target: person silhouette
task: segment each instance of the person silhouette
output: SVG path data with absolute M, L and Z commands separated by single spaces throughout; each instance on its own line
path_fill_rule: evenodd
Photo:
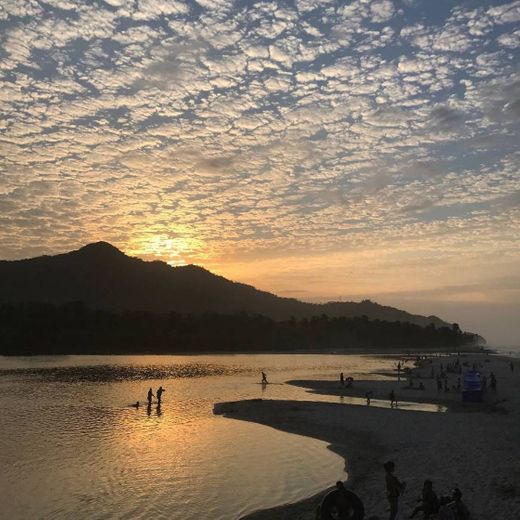
M 390 405 L 392 409 L 394 406 L 397 407 L 397 401 L 394 390 L 392 389 L 389 396 L 390 401 Z
M 162 394 L 165 390 L 161 386 L 157 389 L 156 394 L 158 402 L 158 406 L 160 406 L 161 402 L 161 398 Z
M 385 472 L 385 479 L 386 483 L 387 499 L 390 505 L 390 513 L 389 520 L 394 520 L 397 516 L 399 505 L 399 500 L 405 489 L 405 483 L 398 480 L 394 473 L 395 469 L 395 465 L 393 461 L 388 461 L 383 465 Z
M 265 373 L 262 370 L 261 375 L 262 373 L 262 379 L 261 383 L 264 384 L 268 384 L 267 378 Z
M 424 519 L 429 518 L 433 515 L 438 513 L 439 509 L 439 501 L 437 496 L 433 489 L 433 484 L 431 480 L 428 479 L 424 481 L 422 495 L 420 499 L 421 505 L 417 506 L 413 511 L 410 518 L 414 518 L 416 514 L 422 511 Z
M 152 391 L 152 388 L 149 388 L 149 390 L 147 394 L 147 397 L 148 405 L 151 405 L 152 403 L 152 398 L 155 397 Z

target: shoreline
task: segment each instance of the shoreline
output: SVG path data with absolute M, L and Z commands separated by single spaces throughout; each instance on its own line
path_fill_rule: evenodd
M 375 347 L 357 347 L 337 349 L 306 349 L 284 350 L 260 350 L 250 351 L 246 350 L 234 351 L 189 351 L 189 350 L 155 353 L 150 351 L 138 352 L 117 353 L 97 352 L 71 353 L 44 353 L 4 354 L 0 354 L 0 358 L 46 357 L 67 356 L 122 356 L 195 356 L 224 355 L 248 355 L 299 354 L 342 355 L 354 355 L 397 356 L 401 357 L 419 355 L 434 355 L 439 354 L 448 355 L 458 352 L 465 353 L 499 355 L 494 349 L 483 346 L 455 346 L 432 349 L 428 348 L 412 350 L 396 346 L 383 349 Z
M 313 402 L 311 393 L 308 401 L 275 401 L 265 400 L 241 401 L 217 405 L 220 413 L 229 418 L 259 423 L 279 430 L 315 438 L 329 443 L 329 448 L 344 458 L 348 478 L 346 485 L 364 501 L 367 519 L 373 514 L 382 519 L 388 516 L 382 464 L 387 458 L 396 461 L 396 475 L 409 484 L 404 498 L 405 514 L 409 514 L 426 478 L 432 479 L 438 496 L 449 494 L 454 487 L 460 487 L 465 502 L 471 509 L 473 519 L 517 520 L 520 516 L 520 472 L 517 461 L 520 457 L 520 446 L 517 440 L 520 436 L 520 363 L 517 359 L 502 355 L 465 353 L 460 357 L 470 365 L 474 362 L 481 363 L 484 375 L 493 370 L 499 380 L 496 392 L 488 391 L 484 403 L 462 403 L 458 392 L 437 392 L 435 380 L 422 378 L 427 390 L 405 390 L 406 378 L 399 383 L 388 374 L 386 380 L 355 380 L 352 389 L 344 389 L 334 380 L 288 382 L 307 388 L 312 392 L 335 395 L 363 396 L 368 386 L 377 386 L 377 392 L 386 396 L 393 387 L 399 399 L 448 405 L 448 412 L 436 413 L 321 402 Z M 254 512 L 245 516 L 243 520 L 315 520 L 316 510 L 327 490 L 299 502 Z M 457 356 L 442 356 L 431 361 L 435 372 L 440 368 L 440 363 L 454 362 Z M 411 373 L 414 378 L 423 368 L 414 368 Z M 509 361 L 515 362 L 515 372 L 510 372 Z M 449 374 L 450 384 L 458 374 Z

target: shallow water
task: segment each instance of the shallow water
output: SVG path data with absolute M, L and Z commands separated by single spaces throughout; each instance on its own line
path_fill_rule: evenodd
M 505 346 L 500 344 L 498 345 L 493 345 L 487 346 L 488 349 L 497 353 L 497 354 L 504 355 L 515 358 L 520 358 L 520 345 L 511 345 Z
M 232 520 L 254 510 L 300 499 L 319 491 L 345 476 L 343 460 L 319 441 L 282 432 L 260 425 L 214 416 L 212 412 L 214 402 L 254 398 L 324 400 L 357 404 L 357 398 L 321 396 L 282 383 L 288 379 L 335 378 L 340 371 L 355 377 L 393 368 L 393 360 L 362 356 L 292 355 L 155 356 L 70 356 L 19 358 L 0 358 L 0 405 L 3 413 L 0 437 L 1 489 L 0 516 L 14 520 L 28 518 L 123 519 L 166 518 Z M 144 403 L 148 387 L 155 389 L 161 385 L 166 388 L 162 406 L 132 408 L 128 405 L 138 399 Z M 266 371 L 273 385 L 258 385 L 260 369 Z

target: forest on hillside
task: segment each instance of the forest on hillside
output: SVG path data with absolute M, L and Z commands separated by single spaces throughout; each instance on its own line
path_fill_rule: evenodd
M 308 319 L 276 321 L 264 316 L 241 313 L 232 315 L 216 314 L 184 315 L 177 313 L 124 312 L 120 313 L 91 309 L 79 302 L 64 305 L 38 304 L 0 304 L 0 355 L 161 353 L 190 352 L 250 352 L 361 347 L 417 349 L 429 349 L 464 346 L 476 343 L 479 336 L 462 332 L 458 326 L 436 328 L 432 325 L 424 327 L 408 323 L 371 320 L 364 316 L 354 318 L 319 316 Z

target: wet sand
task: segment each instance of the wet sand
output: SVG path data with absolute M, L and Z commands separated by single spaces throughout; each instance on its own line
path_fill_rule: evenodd
M 509 369 L 510 358 L 467 353 L 459 358 L 461 362 L 482 364 L 481 372 L 489 377 L 491 370 L 495 373 L 498 383 L 496 391 L 488 390 L 484 403 L 462 403 L 459 391 L 438 392 L 435 380 L 430 378 L 431 367 L 438 373 L 441 364 L 454 363 L 456 356 L 437 358 L 423 368 L 411 370 L 415 387 L 422 381 L 426 390 L 408 389 L 406 377 L 397 382 L 397 373 L 386 374 L 386 380 L 370 381 L 354 381 L 353 388 L 345 389 L 336 381 L 296 381 L 291 383 L 307 388 L 312 392 L 341 395 L 362 396 L 369 390 L 374 391 L 372 399 L 387 399 L 392 388 L 398 400 L 447 404 L 448 412 L 436 413 L 343 404 L 312 402 L 312 393 L 306 402 L 262 400 L 246 401 L 217 405 L 219 412 L 235 419 L 257 422 L 284 431 L 316 438 L 328 442 L 330 448 L 344 458 L 348 478 L 347 487 L 359 495 L 365 504 L 366 518 L 374 515 L 382 519 L 388 518 L 388 504 L 385 497 L 383 462 L 390 459 L 396 462 L 396 476 L 408 484 L 404 499 L 406 517 L 411 512 L 421 491 L 424 479 L 431 479 L 439 496 L 449 494 L 454 487 L 459 487 L 474 519 L 516 520 L 520 518 L 520 381 L 520 364 L 517 359 L 514 372 Z M 314 520 L 317 508 L 326 491 L 300 502 L 254 513 L 245 517 L 249 520 Z M 449 387 L 457 384 L 458 374 L 448 373 Z M 312 473 L 312 467 L 302 467 L 302 471 Z

